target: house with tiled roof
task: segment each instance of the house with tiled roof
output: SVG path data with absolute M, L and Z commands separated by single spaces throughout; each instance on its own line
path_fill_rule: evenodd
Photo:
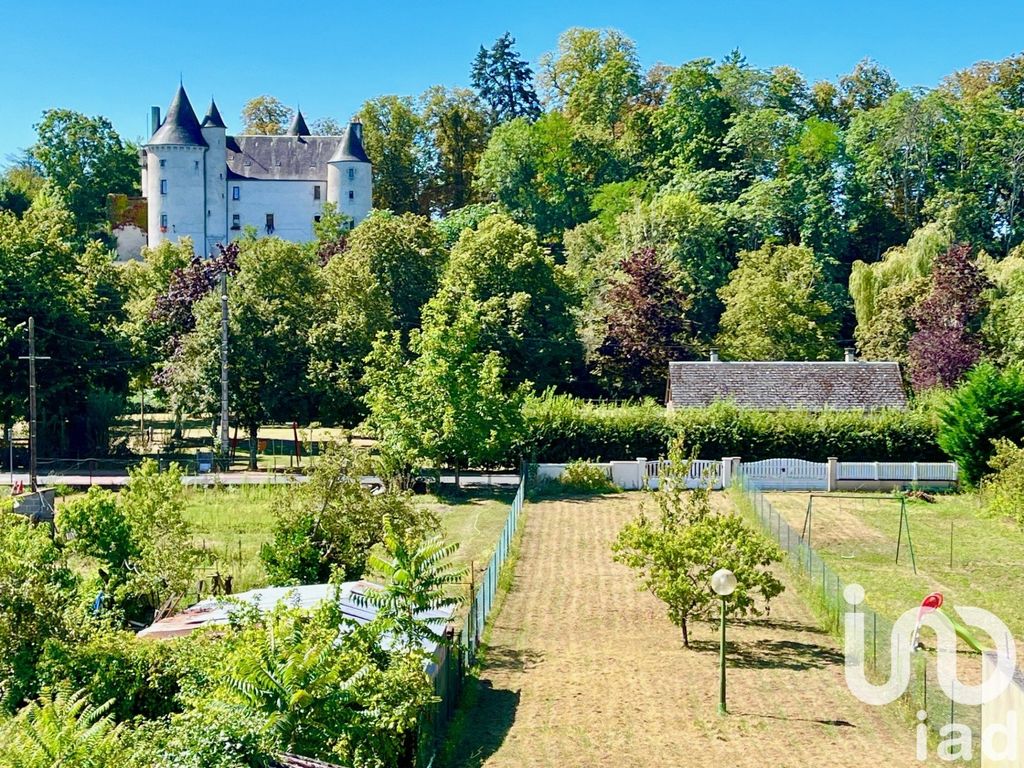
M 362 124 L 354 119 L 340 136 L 313 136 L 300 110 L 284 135 L 228 135 L 226 125 L 213 99 L 202 122 L 198 118 L 184 88 L 180 85 L 162 121 L 159 107 L 151 107 L 151 137 L 140 150 L 141 186 L 147 206 L 146 242 L 150 247 L 189 236 L 198 255 L 216 254 L 216 246 L 239 238 L 246 227 L 253 226 L 259 235 L 272 235 L 300 243 L 314 239 L 313 225 L 327 202 L 333 202 L 353 227 L 369 214 L 372 203 L 372 166 L 362 143 Z
M 666 404 L 668 408 L 706 407 L 717 402 L 730 402 L 740 407 L 764 410 L 857 410 L 906 409 L 907 398 L 899 364 L 894 362 L 859 361 L 849 349 L 844 361 L 808 361 L 804 362 L 770 361 L 724 362 L 713 352 L 708 361 L 673 362 L 669 364 Z

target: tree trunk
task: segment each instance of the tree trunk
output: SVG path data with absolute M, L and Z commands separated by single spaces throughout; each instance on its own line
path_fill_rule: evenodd
M 684 647 L 688 649 L 690 648 L 689 643 L 687 622 L 684 617 L 681 622 L 681 628 Z
M 258 424 L 253 424 L 249 426 L 249 442 L 250 446 L 249 457 L 249 470 L 254 471 L 258 470 L 258 463 L 257 461 L 258 455 L 257 451 L 258 447 Z

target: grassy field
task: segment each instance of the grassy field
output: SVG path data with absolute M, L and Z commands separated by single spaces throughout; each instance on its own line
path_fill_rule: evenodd
M 267 579 L 259 554 L 262 544 L 272 538 L 275 508 L 288 502 L 289 488 L 278 486 L 244 486 L 189 490 L 185 515 L 196 531 L 195 542 L 209 551 L 214 559 L 207 575 L 217 572 L 233 576 L 233 587 L 236 592 L 267 585 Z M 507 517 L 513 493 L 507 491 L 493 492 L 483 491 L 442 498 L 434 496 L 415 497 L 415 502 L 438 513 L 447 540 L 461 544 L 454 559 L 467 565 L 473 563 L 478 568 L 485 567 Z
M 647 592 L 640 592 L 631 570 L 612 560 L 610 546 L 618 530 L 637 513 L 643 494 L 629 494 L 528 504 L 518 559 L 510 591 L 492 623 L 480 678 L 471 694 L 475 697 L 444 764 L 450 768 L 573 767 L 728 766 L 735 768 L 824 765 L 849 768 L 924 765 L 915 761 L 913 730 L 890 711 L 861 704 L 848 692 L 843 679 L 843 657 L 832 638 L 818 629 L 814 617 L 792 588 L 773 603 L 770 618 L 733 623 L 729 636 L 729 717 L 717 715 L 718 656 L 717 627 L 695 625 L 692 650 L 683 649 L 678 629 L 669 622 L 663 605 Z M 732 505 L 728 495 L 716 494 L 713 500 L 724 509 Z M 781 567 L 778 574 L 788 585 L 791 574 Z
M 894 564 L 899 523 L 899 501 L 872 499 L 866 494 L 856 499 L 814 496 L 811 545 L 845 583 L 859 582 L 866 590 L 866 602 L 879 612 L 893 619 L 934 591 L 942 592 L 948 604 L 975 606 L 990 610 L 1002 619 L 1016 636 L 1024 633 L 1024 614 L 1020 597 L 1024 592 L 1024 572 L 1019 568 L 1024 559 L 1024 533 L 1010 522 L 985 516 L 975 495 L 937 495 L 933 504 L 922 500 L 907 500 L 908 520 L 917 563 L 917 575 L 912 571 L 905 535 L 899 565 Z M 797 532 L 802 530 L 809 494 L 795 493 L 767 493 L 766 498 Z

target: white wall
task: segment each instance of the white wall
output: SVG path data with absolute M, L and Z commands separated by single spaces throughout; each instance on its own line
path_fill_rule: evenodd
M 220 128 L 208 127 L 202 129 L 203 136 L 209 146 L 206 156 L 206 254 L 213 256 L 217 254 L 216 244 L 228 242 L 228 224 L 226 204 L 227 187 L 226 176 L 226 130 Z
M 313 239 L 313 218 L 320 214 L 326 198 L 327 180 L 311 181 L 227 180 L 227 221 L 231 228 L 234 214 L 239 214 L 239 229 L 229 229 L 229 239 L 234 240 L 241 236 L 243 228 L 248 225 L 255 226 L 260 236 L 266 236 L 266 215 L 273 213 L 275 229 L 272 236 L 295 242 L 305 242 Z M 322 199 L 314 200 L 314 185 L 320 185 Z M 233 200 L 233 189 L 239 186 L 240 200 Z
M 350 162 L 333 162 L 328 164 L 328 200 L 336 204 L 340 213 L 351 218 L 354 224 L 360 223 L 369 213 L 372 207 L 372 166 L 366 163 Z M 351 169 L 353 178 L 348 178 Z
M 162 146 L 147 146 L 147 160 L 148 238 L 150 247 L 155 247 L 165 240 L 174 241 L 186 236 L 191 238 L 197 252 L 202 252 L 205 239 L 205 209 L 203 205 L 205 189 L 204 158 L 205 148 L 194 146 Z M 160 232 L 161 214 L 167 214 L 167 232 Z M 160 194 L 160 181 L 167 179 L 167 194 Z M 165 161 L 164 166 L 159 165 L 161 160 Z

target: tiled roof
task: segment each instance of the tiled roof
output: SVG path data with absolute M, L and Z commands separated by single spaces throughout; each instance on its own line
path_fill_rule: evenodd
M 356 127 L 359 125 L 354 123 L 347 126 L 342 136 L 342 139 L 337 151 L 331 159 L 333 161 L 340 161 L 370 163 L 361 140 L 361 127 Z
M 211 98 L 210 106 L 206 115 L 202 122 L 201 127 L 227 128 L 216 105 L 214 100 Z
M 898 362 L 672 362 L 669 366 L 668 406 L 677 408 L 706 406 L 718 401 L 730 401 L 741 407 L 769 410 L 784 409 L 837 410 L 895 408 L 906 409 L 907 401 Z

